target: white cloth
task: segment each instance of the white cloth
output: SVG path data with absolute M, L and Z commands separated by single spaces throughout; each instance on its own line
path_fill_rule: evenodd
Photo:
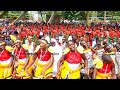
M 93 38 L 92 43 L 92 48 L 94 48 L 96 44 L 96 38 Z
M 27 58 L 22 58 L 24 59 L 19 59 L 18 62 L 25 63 L 27 62 Z
M 53 42 L 57 43 L 56 39 L 55 38 L 51 38 L 51 42 Z
M 4 61 L 0 61 L 0 64 L 10 64 L 10 63 L 12 60 L 11 56 L 9 59 Z
M 72 36 L 69 36 L 68 38 L 68 42 L 70 40 L 72 40 Z
M 101 58 L 104 51 L 104 49 L 99 49 L 98 51 L 97 49 L 97 54 L 99 58 Z
M 43 36 L 43 32 L 39 32 L 41 33 L 39 34 Z
M 80 65 L 80 63 L 78 64 L 71 64 L 67 62 L 70 69 L 71 68 L 73 70 L 77 69 Z
M 34 43 L 32 42 L 30 46 L 28 41 L 27 44 L 27 45 L 31 47 L 28 49 L 29 54 L 30 53 L 34 53 Z
M 120 52 L 116 52 L 116 55 L 115 55 L 117 63 L 119 63 L 117 64 L 119 65 L 115 64 L 115 71 L 117 75 L 119 73 L 120 63 Z
M 63 36 L 59 36 L 59 42 L 62 43 Z
M 46 61 L 44 61 L 38 60 L 38 64 L 46 64 L 50 62 L 50 60 Z
M 57 41 L 54 39 L 50 39 L 56 43 L 56 45 L 54 46 L 50 46 L 50 48 L 52 48 L 54 52 L 53 55 L 54 59 L 53 68 L 53 77 L 56 75 L 57 71 L 57 64 L 62 55 L 63 51 L 62 52 L 62 47 L 58 45 Z
M 50 37 L 49 36 L 45 36 L 45 38 L 48 42 L 49 44 L 50 42 Z
M 88 67 L 91 68 L 94 66 L 92 56 L 92 51 L 88 51 L 90 52 L 85 52 L 85 55 L 88 61 Z
M 62 50 L 64 51 L 66 47 L 66 43 L 63 43 L 62 46 Z

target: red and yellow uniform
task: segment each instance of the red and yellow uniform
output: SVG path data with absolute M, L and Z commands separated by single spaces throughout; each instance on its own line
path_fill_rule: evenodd
M 96 78 L 97 79 L 111 79 L 112 77 L 111 76 L 111 72 L 112 66 L 114 63 L 113 61 L 112 64 L 106 64 L 102 62 L 104 61 L 100 60 L 102 59 L 96 58 L 96 61 L 95 59 L 93 63 L 95 64 L 95 68 L 97 69 Z
M 37 61 L 37 65 L 34 75 L 35 76 L 34 79 L 39 79 L 44 77 L 45 78 L 46 78 L 52 75 L 52 66 L 48 69 L 46 70 L 44 75 L 42 76 L 40 75 L 41 73 L 44 69 L 50 62 L 51 54 L 52 53 L 47 50 L 42 52 L 42 51 L 40 48 L 37 52 L 37 59 L 38 57 Z
M 12 59 L 8 50 L 4 49 L 1 53 L 0 51 L 0 79 L 9 79 L 13 78 L 11 77 L 12 73 L 12 69 L 10 65 L 12 61 Z
M 61 74 L 61 79 L 67 79 L 65 78 L 72 79 L 79 79 L 80 77 L 80 71 L 81 67 L 80 64 L 82 61 L 81 54 L 80 53 L 76 51 L 77 52 L 68 52 L 64 55 L 66 56 L 65 59 L 65 60 L 60 70 Z
M 112 64 L 103 64 L 103 67 L 101 69 L 97 69 L 96 79 L 111 79 L 111 72 Z
M 15 49 L 14 53 L 16 56 L 18 60 L 18 63 L 16 64 L 18 64 L 16 77 L 18 77 L 18 78 L 26 76 L 26 75 L 25 71 L 24 73 L 20 72 L 24 69 L 23 68 L 27 62 L 26 54 L 26 50 L 22 47 L 23 48 Z
M 109 54 L 110 55 L 112 59 L 114 64 L 115 64 L 115 73 L 118 74 L 119 73 L 118 68 L 118 64 L 117 64 L 115 52 L 111 52 L 109 53 L 103 53 L 105 54 Z

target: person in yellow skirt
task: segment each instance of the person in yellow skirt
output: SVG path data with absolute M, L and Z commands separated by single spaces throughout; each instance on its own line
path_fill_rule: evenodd
M 102 57 L 102 59 L 96 58 L 98 59 L 94 61 L 95 67 L 94 68 L 93 75 L 93 79 L 116 79 L 115 69 L 115 65 L 111 57 L 109 57 L 111 56 L 107 54 L 103 54 Z
M 12 77 L 12 66 L 13 56 L 12 56 L 11 52 L 13 48 L 12 47 L 6 46 L 5 42 L 1 42 L 0 45 L 0 79 L 11 79 Z
M 85 69 L 87 76 L 88 74 L 88 62 L 84 54 L 82 54 L 79 52 L 78 51 L 75 46 L 75 45 L 74 41 L 71 40 L 67 42 L 67 47 L 68 47 L 66 52 L 64 52 L 64 53 L 60 59 L 57 65 L 58 66 L 57 69 L 57 76 L 55 76 L 59 79 L 80 79 L 81 75 L 80 74 L 81 66 L 82 58 L 85 62 Z
M 29 59 L 28 64 L 32 61 L 35 49 L 35 44 L 32 40 L 32 36 L 28 36 L 28 42 L 26 42 L 26 44 L 28 47 L 28 51 Z M 32 77 L 33 73 L 32 72 L 33 68 L 31 66 L 29 69 L 29 75 L 30 73 Z
M 53 55 L 48 49 L 48 44 L 47 40 L 43 39 L 41 39 L 39 40 L 40 44 L 40 48 L 37 48 L 39 49 L 35 51 L 34 54 L 33 59 L 27 66 L 25 70 L 26 70 L 27 73 L 28 71 L 28 70 L 34 63 L 35 61 L 37 64 L 36 65 L 36 69 L 35 70 L 33 79 L 51 79 L 52 77 L 52 67 L 54 60 Z M 37 62 L 36 61 L 37 59 Z
M 29 76 L 27 77 L 26 72 L 24 72 L 25 65 L 26 67 L 28 63 L 28 58 L 29 60 L 28 55 L 28 53 L 25 47 L 23 46 L 22 41 L 18 40 L 16 40 L 15 44 L 16 46 L 13 52 L 13 53 L 15 57 L 15 58 L 14 62 L 15 60 L 14 65 L 14 70 L 15 78 L 23 78 L 24 80 L 24 77 L 27 78 L 29 78 Z M 16 72 L 16 73 L 15 74 L 15 72 Z

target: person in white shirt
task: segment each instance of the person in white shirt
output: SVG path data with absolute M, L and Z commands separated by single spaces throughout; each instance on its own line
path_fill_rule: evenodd
M 32 36 L 28 36 L 28 40 L 27 38 L 28 42 L 27 40 L 26 44 L 28 47 L 29 60 L 28 64 L 29 63 L 32 61 L 35 48 L 35 44 L 32 40 Z M 29 72 L 32 76 L 32 68 L 33 70 L 32 66 L 29 70 Z
M 48 48 L 52 50 L 54 58 L 53 69 L 53 78 L 56 78 L 57 70 L 57 64 L 62 55 L 63 51 L 62 53 L 62 47 L 59 45 L 58 44 L 56 40 L 57 39 L 52 38 L 51 41 L 51 46 Z
M 64 51 L 66 47 L 66 41 L 64 37 L 63 36 L 61 45 L 62 47 L 63 52 Z

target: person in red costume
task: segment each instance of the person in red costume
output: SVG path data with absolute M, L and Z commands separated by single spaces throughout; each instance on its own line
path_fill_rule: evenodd
M 27 76 L 25 75 L 23 75 L 22 71 L 23 71 L 25 67 L 28 63 L 28 52 L 23 46 L 22 41 L 18 40 L 15 42 L 16 47 L 14 49 L 13 53 L 15 57 L 14 68 L 14 74 L 15 78 L 23 78 Z
M 34 53 L 33 60 L 32 59 L 31 63 L 28 64 L 25 70 L 27 71 L 34 63 L 35 61 L 37 63 L 34 75 L 34 77 L 32 78 L 37 79 L 48 79 L 52 78 L 52 67 L 54 60 L 52 52 L 51 53 L 48 49 L 48 44 L 47 40 L 43 39 L 42 39 L 38 41 L 40 42 L 40 48 L 36 49 Z
M 101 65 L 102 63 L 101 67 L 97 68 L 99 67 L 95 67 L 94 70 L 93 75 L 93 79 L 116 79 L 115 69 L 115 65 L 111 57 L 109 57 L 111 56 L 107 54 L 103 54 L 102 56 L 101 63 L 102 61 Z
M 10 50 L 7 49 L 6 46 L 5 42 L 1 42 L 0 45 L 0 79 L 11 79 L 12 77 L 12 65 L 13 57 Z
M 58 73 L 56 77 L 59 79 L 59 78 L 64 79 L 80 79 L 80 72 L 82 59 L 84 59 L 85 63 L 86 74 L 88 74 L 88 61 L 86 59 L 85 55 L 80 53 L 81 52 L 78 52 L 75 46 L 75 45 L 74 41 L 71 40 L 67 42 L 67 46 L 69 50 L 66 52 L 64 52 L 64 53 L 60 59 L 57 66 L 58 66 L 57 70 L 57 74 Z

